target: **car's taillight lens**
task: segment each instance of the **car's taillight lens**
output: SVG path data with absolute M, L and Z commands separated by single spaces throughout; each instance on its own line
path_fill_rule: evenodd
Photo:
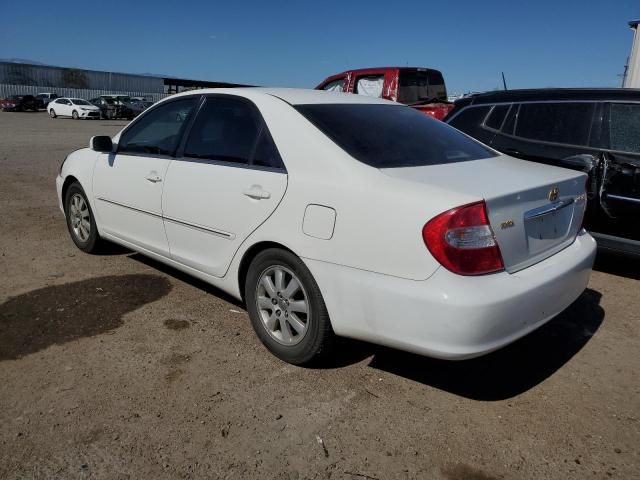
M 478 275 L 500 271 L 504 269 L 501 253 L 488 220 L 485 201 L 466 205 L 449 210 L 433 218 L 423 227 L 422 234 L 424 242 L 431 253 L 439 263 L 452 272 L 462 275 Z

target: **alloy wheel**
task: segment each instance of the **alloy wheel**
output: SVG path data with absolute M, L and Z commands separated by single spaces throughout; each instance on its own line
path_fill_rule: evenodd
M 256 290 L 256 305 L 263 326 L 270 336 L 282 345 L 291 346 L 298 344 L 304 337 L 308 330 L 311 311 L 307 293 L 299 278 L 290 270 L 284 266 L 276 265 L 268 268 L 260 275 Z
M 69 207 L 69 217 L 72 230 L 77 239 L 82 242 L 87 242 L 91 232 L 91 220 L 88 206 L 82 195 L 76 193 L 71 197 Z

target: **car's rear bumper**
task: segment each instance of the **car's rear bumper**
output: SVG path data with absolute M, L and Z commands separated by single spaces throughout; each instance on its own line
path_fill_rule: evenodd
M 505 272 L 473 277 L 458 276 L 441 267 L 426 281 L 413 281 L 331 264 L 305 259 L 321 289 L 336 333 L 434 357 L 449 359 L 464 359 L 482 355 L 507 345 L 542 325 L 562 311 L 578 298 L 587 286 L 596 251 L 596 243 L 588 233 L 581 233 L 572 245 L 541 262 L 512 274 Z

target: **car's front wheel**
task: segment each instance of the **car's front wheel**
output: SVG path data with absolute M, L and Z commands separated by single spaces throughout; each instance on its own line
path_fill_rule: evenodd
M 257 255 L 249 267 L 244 287 L 247 309 L 255 332 L 264 345 L 277 357 L 289 363 L 299 365 L 308 364 L 323 360 L 330 352 L 335 337 L 324 301 L 318 286 L 308 269 L 300 259 L 291 252 L 281 249 L 267 249 Z
M 79 118 L 78 112 L 75 110 L 74 109 L 72 113 L 72 117 L 74 120 L 78 120 Z
M 56 113 L 54 109 L 50 109 L 49 112 L 49 114 L 51 118 L 55 118 L 57 117 Z
M 83 251 L 89 253 L 94 253 L 98 251 L 101 245 L 101 240 L 99 236 L 92 211 L 84 191 L 78 182 L 74 182 L 67 190 L 65 196 L 65 213 L 68 229 L 72 239 L 78 248 Z

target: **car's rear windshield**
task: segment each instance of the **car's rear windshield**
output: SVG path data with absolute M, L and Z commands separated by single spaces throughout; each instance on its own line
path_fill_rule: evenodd
M 401 70 L 399 74 L 398 97 L 398 102 L 411 105 L 412 104 L 447 101 L 447 96 L 445 84 L 442 74 L 436 70 L 428 70 Z
M 402 106 L 374 104 L 311 104 L 294 106 L 298 111 L 339 146 L 357 160 L 376 168 L 392 168 L 436 165 L 481 159 L 496 156 L 493 151 L 446 124 L 414 109 Z

